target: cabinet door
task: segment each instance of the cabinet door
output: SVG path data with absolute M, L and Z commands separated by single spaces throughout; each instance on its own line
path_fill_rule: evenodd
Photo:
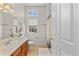
M 18 56 L 22 56 L 22 52 L 21 51 L 16 55 Z
M 22 47 L 22 56 L 26 56 L 27 55 L 29 46 L 28 45 L 26 41 L 22 46 L 21 49 Z
M 17 49 L 12 55 L 13 56 L 17 56 L 21 55 L 21 47 Z
M 29 45 L 27 43 L 26 45 L 26 56 L 28 53 L 29 49 Z
M 22 47 L 21 45 L 11 56 L 26 56 L 28 52 L 29 48 L 28 44 L 27 43 L 26 41 L 23 45 L 22 43 Z
M 22 56 L 26 56 L 26 47 L 22 49 Z

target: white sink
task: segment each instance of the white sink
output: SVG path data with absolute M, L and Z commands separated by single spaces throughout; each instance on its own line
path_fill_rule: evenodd
M 6 49 L 10 50 L 12 49 L 16 46 L 14 45 L 20 40 L 14 40 L 8 39 L 4 39 L 0 41 L 0 45 L 5 48 L 4 49 L 8 48 Z
M 6 45 L 5 46 L 18 42 L 18 40 L 6 39 L 4 39 L 0 41 L 0 45 L 4 45 L 2 46 Z

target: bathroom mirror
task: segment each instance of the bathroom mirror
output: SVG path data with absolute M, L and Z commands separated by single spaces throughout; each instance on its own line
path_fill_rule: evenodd
M 24 25 L 23 20 L 19 19 L 17 17 L 13 19 L 13 24 L 11 28 L 9 29 L 10 33 L 10 37 L 13 38 L 18 37 L 16 38 L 23 37 L 25 35 L 24 31 L 24 27 L 25 23 Z
M 12 37 L 13 38 L 15 36 L 19 37 L 23 37 L 24 39 L 26 31 L 25 30 L 25 12 L 24 14 L 25 10 L 24 12 L 24 6 L 23 6 L 19 9 L 15 7 L 19 7 L 20 4 L 16 4 L 12 3 L 11 6 L 12 4 L 12 9 L 15 11 L 10 13 L 5 13 L 1 11 L 0 12 L 0 39 L 4 39 Z M 14 34 L 14 35 L 13 36 L 13 34 Z

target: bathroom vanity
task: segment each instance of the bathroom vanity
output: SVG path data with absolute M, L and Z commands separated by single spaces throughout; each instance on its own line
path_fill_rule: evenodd
M 26 56 L 28 52 L 29 48 L 28 43 L 27 45 L 27 41 L 25 42 L 18 48 L 10 55 L 13 56 Z
M 13 41 L 6 39 L 8 40 L 4 39 L 3 41 L 0 41 L 0 56 L 26 56 L 28 52 L 29 48 L 27 41 L 28 43 L 28 39 L 26 38 L 27 39 L 23 39 L 11 40 Z M 7 43 L 8 41 L 8 44 L 5 43 Z M 10 41 L 11 42 L 9 42 L 9 41 Z
M 22 35 L 25 35 L 25 31 L 26 33 L 25 29 L 26 31 L 25 26 L 25 20 L 23 20 L 17 17 L 18 16 L 13 16 L 13 13 L 9 13 L 11 12 L 7 13 L 2 11 L 0 11 L 0 56 L 23 56 L 27 55 L 29 48 L 28 43 L 27 45 L 28 39 L 26 38 L 20 38 L 24 36 Z

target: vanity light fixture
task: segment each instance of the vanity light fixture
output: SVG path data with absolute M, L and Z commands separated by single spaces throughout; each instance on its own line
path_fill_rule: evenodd
M 0 11 L 5 12 L 9 12 L 14 9 L 12 7 L 10 4 L 6 3 L 0 3 Z
M 14 16 L 12 17 L 15 17 L 16 16 L 11 4 L 5 3 L 0 3 L 0 11 L 4 12 L 5 13 L 9 13 Z

